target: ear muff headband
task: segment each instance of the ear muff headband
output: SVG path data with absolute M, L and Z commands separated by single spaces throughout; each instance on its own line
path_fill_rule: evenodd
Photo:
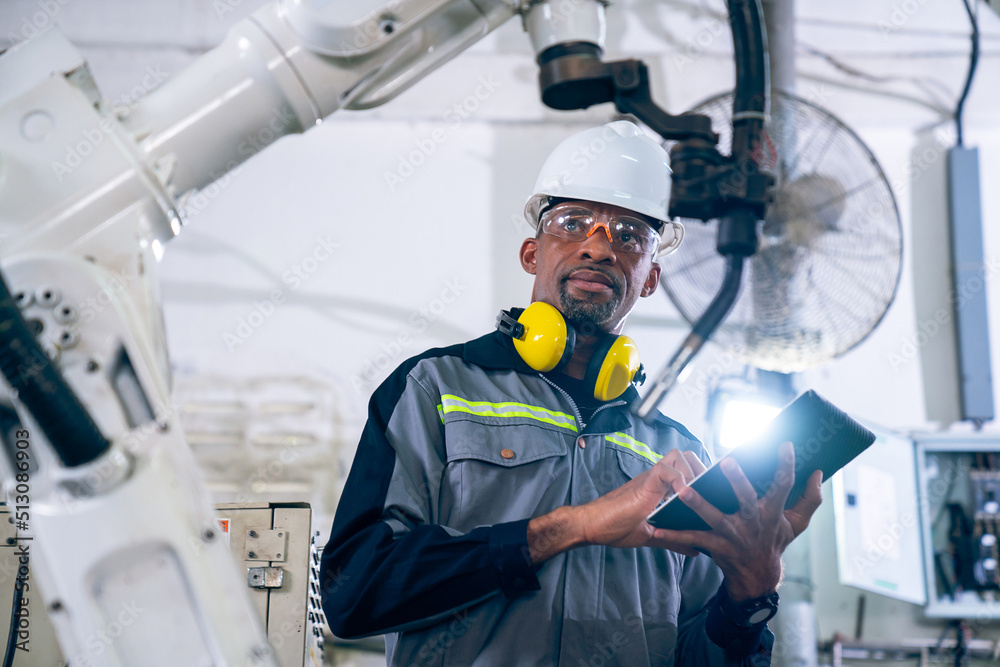
M 563 366 L 572 358 L 576 335 L 574 328 L 568 325 L 559 310 L 544 302 L 535 302 L 522 311 L 518 309 L 500 312 L 497 319 L 497 328 L 503 333 L 512 337 L 516 351 L 530 368 L 543 372 L 548 372 Z M 594 398 L 603 401 L 613 400 L 623 394 L 633 381 L 641 383 L 645 378 L 639 359 L 638 349 L 633 340 L 626 336 L 617 336 L 608 334 L 601 342 L 593 354 L 584 378 L 584 383 L 593 388 Z

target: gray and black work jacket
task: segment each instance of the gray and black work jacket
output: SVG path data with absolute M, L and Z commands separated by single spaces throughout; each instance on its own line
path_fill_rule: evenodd
M 431 350 L 402 364 L 372 395 L 367 421 L 320 566 L 323 606 L 333 633 L 346 639 L 385 633 L 389 666 L 497 666 L 560 665 L 566 667 L 768 665 L 773 637 L 767 629 L 741 630 L 720 614 L 714 600 L 723 576 L 707 556 L 688 558 L 664 549 L 587 546 L 563 552 L 535 568 L 528 553 L 527 521 L 566 505 L 580 505 L 620 487 L 674 448 L 693 451 L 707 461 L 705 449 L 683 426 L 661 415 L 651 426 L 630 416 L 627 405 L 638 397 L 633 387 L 621 399 L 600 405 L 586 424 L 569 394 L 551 380 L 526 366 L 515 352 L 509 338 L 495 332 L 465 344 Z

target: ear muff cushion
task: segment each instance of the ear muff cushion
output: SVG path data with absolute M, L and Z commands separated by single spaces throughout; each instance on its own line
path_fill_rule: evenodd
M 603 401 L 613 400 L 625 392 L 640 367 L 638 348 L 632 339 L 626 336 L 609 336 L 595 352 L 588 367 L 585 380 L 590 385 L 594 387 L 594 395 L 596 399 Z
M 544 302 L 535 302 L 525 309 L 518 318 L 518 322 L 524 326 L 525 332 L 522 338 L 514 340 L 514 345 L 519 355 L 531 368 L 545 373 L 567 362 L 571 356 L 575 342 L 575 332 L 567 323 L 558 309 Z

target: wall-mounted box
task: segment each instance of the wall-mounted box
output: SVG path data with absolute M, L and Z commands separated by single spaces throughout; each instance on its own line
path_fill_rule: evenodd
M 928 600 L 925 612 L 928 617 L 962 619 L 1000 619 L 1000 483 L 1000 436 L 974 434 L 918 435 L 914 437 L 919 485 L 924 569 Z

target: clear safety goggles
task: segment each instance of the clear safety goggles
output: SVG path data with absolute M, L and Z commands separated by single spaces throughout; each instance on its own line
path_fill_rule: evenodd
M 614 251 L 639 254 L 655 253 L 660 245 L 660 235 L 647 223 L 636 216 L 625 215 L 615 216 L 604 216 L 578 204 L 560 204 L 549 209 L 542 214 L 539 221 L 540 228 L 543 232 L 573 241 L 580 242 L 589 237 L 599 229 L 603 229 Z

